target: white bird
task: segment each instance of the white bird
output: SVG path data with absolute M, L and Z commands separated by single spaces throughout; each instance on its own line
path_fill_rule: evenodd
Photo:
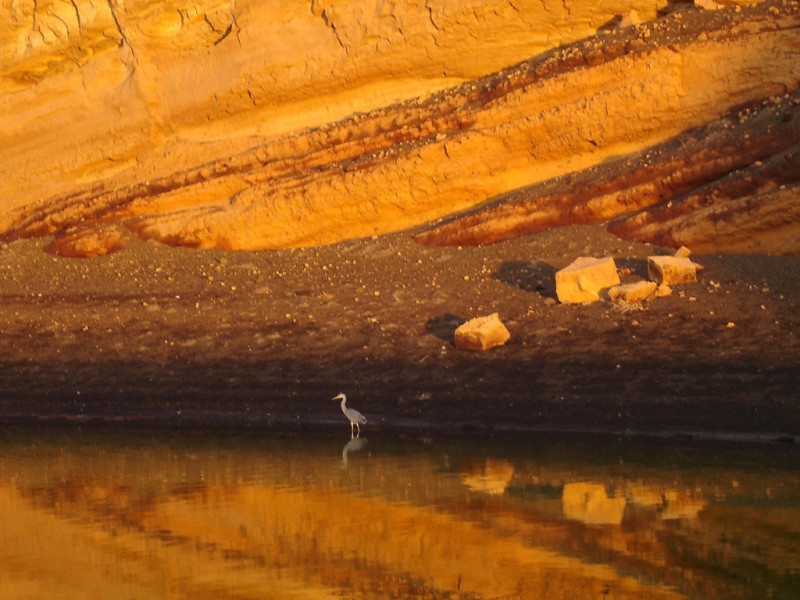
M 354 434 L 354 426 L 360 436 L 360 424 L 366 424 L 367 422 L 366 418 L 358 411 L 346 406 L 346 397 L 344 393 L 340 393 L 331 400 L 341 400 L 341 410 L 350 422 L 351 428 L 351 438 Z

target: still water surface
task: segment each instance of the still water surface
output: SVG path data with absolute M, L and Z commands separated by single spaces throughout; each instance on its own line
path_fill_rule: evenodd
M 331 433 L 299 433 L 6 427 L 0 429 L 0 590 L 1 599 L 223 599 L 308 598 L 543 599 L 800 598 L 800 449 L 794 444 L 742 444 L 668 440 L 557 436 L 415 438 L 366 431 L 359 440 Z

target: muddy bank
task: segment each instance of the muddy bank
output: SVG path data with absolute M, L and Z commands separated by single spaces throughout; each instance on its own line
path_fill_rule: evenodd
M 674 294 L 625 310 L 606 302 L 583 306 L 561 306 L 555 299 L 553 273 L 580 255 L 611 256 L 633 276 L 646 274 L 645 256 L 667 250 L 622 241 L 595 227 L 571 227 L 484 247 L 429 248 L 414 244 L 409 233 L 346 242 L 320 248 L 254 252 L 179 249 L 140 241 L 108 256 L 80 260 L 45 254 L 48 239 L 15 241 L 0 251 L 0 364 L 0 417 L 6 421 L 99 420 L 266 427 L 348 427 L 331 397 L 341 391 L 370 419 L 370 428 L 426 430 L 578 430 L 749 436 L 790 439 L 799 436 L 800 332 L 800 258 L 757 255 L 692 255 L 704 267 L 698 282 L 675 287 Z M 497 311 L 513 336 L 506 346 L 482 353 L 455 350 L 451 340 L 454 328 L 464 320 Z

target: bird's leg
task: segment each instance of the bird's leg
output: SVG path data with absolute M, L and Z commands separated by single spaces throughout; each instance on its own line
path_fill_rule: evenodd
M 355 425 L 356 425 L 357 433 L 357 437 L 360 436 L 360 424 L 356 422 Z

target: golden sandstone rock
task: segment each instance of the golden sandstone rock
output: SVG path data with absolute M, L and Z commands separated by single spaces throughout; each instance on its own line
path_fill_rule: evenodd
M 586 257 L 579 257 L 566 267 L 556 272 L 555 276 L 556 292 L 559 302 L 572 304 L 593 302 L 600 299 L 602 294 L 607 294 L 609 289 L 620 284 L 620 280 L 613 257 L 596 258 Z
M 454 343 L 456 348 L 472 350 L 485 350 L 505 344 L 511 337 L 507 329 L 500 319 L 498 313 L 494 313 L 488 316 L 474 318 L 462 324 L 455 330 Z
M 697 280 L 697 273 L 698 266 L 687 257 L 667 256 L 654 256 L 648 258 L 648 274 L 650 279 L 657 283 L 669 285 L 688 282 L 693 282 Z
M 417 237 L 422 243 L 487 243 L 570 223 L 604 223 L 618 236 L 676 246 L 689 243 L 697 251 L 798 252 L 800 153 L 800 5 L 785 0 L 660 15 L 651 1 L 573 3 L 525 1 L 502 5 L 490 0 L 463 3 L 431 0 L 422 11 L 416 2 L 312 2 L 235 3 L 230 0 L 94 2 L 88 0 L 23 2 L 4 0 L 0 18 L 0 105 L 4 121 L 0 133 L 0 235 L 4 239 L 65 233 L 87 240 L 76 230 L 96 222 L 117 223 L 141 237 L 184 246 L 253 249 L 322 244 L 448 220 Z M 610 30 L 604 24 L 633 13 L 624 26 Z
M 59 233 L 51 244 L 46 248 L 48 252 L 69 257 L 90 257 L 101 256 L 115 251 L 121 248 L 131 240 L 132 234 L 128 229 L 118 224 L 98 224 L 93 226 L 85 226 Z
M 656 293 L 657 283 L 653 281 L 640 281 L 616 286 L 609 289 L 608 294 L 611 301 L 616 303 L 631 304 L 642 302 L 652 297 Z

